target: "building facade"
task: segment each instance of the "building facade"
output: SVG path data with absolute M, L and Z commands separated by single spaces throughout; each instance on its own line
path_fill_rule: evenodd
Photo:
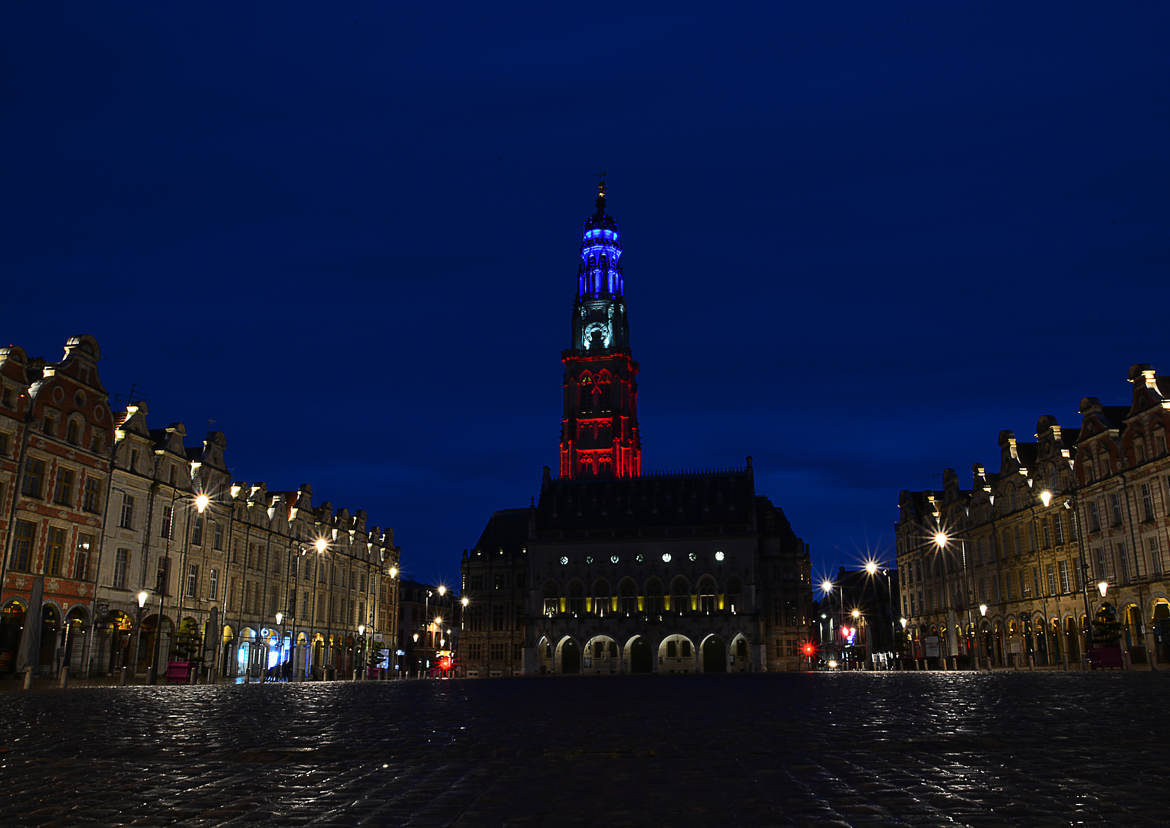
M 564 375 L 559 477 L 545 467 L 539 495 L 527 509 L 507 509 L 492 515 L 474 548 L 463 552 L 462 592 L 467 601 L 459 657 L 468 677 L 521 675 L 720 672 L 798 669 L 813 620 L 808 547 L 795 535 L 782 510 L 756 492 L 751 457 L 742 468 L 711 472 L 643 474 L 637 410 L 636 364 L 630 347 L 619 229 L 607 209 L 604 185 L 599 187 L 595 213 L 584 222 L 569 348 L 563 352 Z
M 0 598 L 0 674 L 31 668 L 35 674 L 56 674 L 62 667 L 89 675 L 122 670 L 160 674 L 172 660 L 186 662 L 198 676 L 349 676 L 376 640 L 396 641 L 398 555 L 391 530 L 366 526 L 366 513 L 313 505 L 311 487 L 270 492 L 263 483 L 234 482 L 227 471 L 224 434 L 211 431 L 200 445 L 190 446 L 182 423 L 151 430 L 145 405 L 137 402 L 114 414 L 98 377 L 99 349 L 91 336 L 71 338 L 60 363 L 31 360 L 15 346 L 0 350 L 0 503 L 4 550 Z M 38 651 L 17 664 L 24 631 L 40 615 Z
M 899 626 L 899 572 L 872 561 L 860 569 L 848 570 L 842 566 L 831 582 L 833 588 L 818 601 L 816 622 L 819 645 L 812 655 L 823 661 L 836 660 L 844 669 L 859 668 L 894 669 L 898 664 L 898 658 L 905 650 L 904 634 Z
M 399 619 L 396 658 L 394 665 L 396 677 L 423 677 L 439 672 L 443 663 L 453 664 L 443 674 L 456 674 L 458 669 L 454 662 L 444 662 L 444 658 L 453 659 L 458 648 L 461 608 L 458 596 L 444 585 L 425 584 L 409 580 L 399 580 Z
M 1170 663 L 1170 557 L 1170 460 L 1166 452 L 1166 430 L 1170 425 L 1170 384 L 1147 365 L 1134 365 L 1129 373 L 1132 390 L 1130 405 L 1105 406 L 1095 397 L 1082 398 L 1078 428 L 1064 428 L 1050 415 L 1038 419 L 1035 442 L 1019 442 L 1010 430 L 999 433 L 999 471 L 974 464 L 970 489 L 963 489 L 953 469 L 944 471 L 942 491 L 901 492 L 896 530 L 899 568 L 903 574 L 902 609 L 914 654 L 928 664 L 961 663 L 1027 667 L 1084 665 L 1094 620 L 1102 615 L 1122 622 L 1121 648 L 1128 663 Z

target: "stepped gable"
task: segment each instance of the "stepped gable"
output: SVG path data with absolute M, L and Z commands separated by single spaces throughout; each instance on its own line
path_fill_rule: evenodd
M 748 469 L 740 470 L 646 474 L 637 478 L 603 480 L 550 478 L 544 480 L 535 514 L 536 533 L 573 531 L 662 530 L 673 527 L 698 529 L 707 526 L 713 531 L 753 531 L 757 505 L 752 471 Z

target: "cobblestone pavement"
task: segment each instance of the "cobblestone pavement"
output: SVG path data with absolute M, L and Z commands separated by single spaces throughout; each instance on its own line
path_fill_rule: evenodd
M 0 693 L 0 776 L 5 824 L 58 824 L 517 825 L 576 824 L 609 825 L 945 825 L 1168 824 L 1170 814 L 1165 785 L 1166 703 L 1170 672 L 1154 673 L 879 673 L 534 679 L 103 688 Z

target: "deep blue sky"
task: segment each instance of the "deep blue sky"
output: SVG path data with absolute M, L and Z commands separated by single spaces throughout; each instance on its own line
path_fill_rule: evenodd
M 155 427 L 180 419 L 198 439 L 211 421 L 226 434 L 234 474 L 279 489 L 310 481 L 317 496 L 395 528 L 407 577 L 454 582 L 461 550 L 472 545 L 493 509 L 523 505 L 537 492 L 542 464 L 557 465 L 562 350 L 567 344 L 580 223 L 591 212 L 596 170 L 608 170 L 611 211 L 621 224 L 633 348 L 640 365 L 640 420 L 646 469 L 729 466 L 753 455 L 759 489 L 783 506 L 820 572 L 859 560 L 867 547 L 889 556 L 899 489 L 939 486 L 942 468 L 998 467 L 996 433 L 1005 427 L 1030 440 L 1041 413 L 1075 425 L 1081 396 L 1128 401 L 1127 366 L 1141 360 L 1170 373 L 1168 220 L 1170 216 L 1170 15 L 1165 4 L 780 4 L 757 14 L 709 4 L 664 13 L 585 5 L 411 4 L 212 6 L 8 3 L 0 14 L 2 339 L 56 359 L 67 336 L 88 331 L 103 347 L 102 377 L 113 396 L 137 386 Z

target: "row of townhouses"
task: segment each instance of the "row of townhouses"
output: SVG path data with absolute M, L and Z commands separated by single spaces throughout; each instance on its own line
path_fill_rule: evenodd
M 1000 469 L 994 473 L 975 463 L 970 488 L 963 488 L 954 470 L 944 470 L 942 491 L 901 492 L 896 530 L 898 567 L 902 574 L 901 611 L 913 654 L 928 661 L 1029 667 L 1083 665 L 1092 636 L 1097 617 L 1121 626 L 1120 650 L 1129 663 L 1170 663 L 1170 458 L 1167 454 L 1167 431 L 1170 427 L 1170 382 L 1147 365 L 1134 365 L 1129 373 L 1133 396 L 1129 405 L 1103 405 L 1097 397 L 1082 398 L 1078 428 L 1062 427 L 1052 415 L 1038 419 L 1035 442 L 1020 442 L 1010 430 L 999 433 Z
M 190 446 L 182 423 L 151 429 L 141 401 L 114 412 L 98 376 L 99 346 L 92 336 L 70 338 L 59 363 L 29 358 L 19 346 L 0 348 L 0 611 L 0 675 L 30 670 L 37 675 L 58 675 L 63 668 L 93 676 L 126 669 L 160 676 L 169 665 L 183 664 L 188 677 L 241 676 L 332 677 L 369 665 L 384 642 L 397 642 L 399 557 L 391 530 L 367 525 L 366 513 L 313 505 L 310 486 L 280 492 L 232 479 L 225 461 L 225 435 L 212 431 L 198 446 Z

